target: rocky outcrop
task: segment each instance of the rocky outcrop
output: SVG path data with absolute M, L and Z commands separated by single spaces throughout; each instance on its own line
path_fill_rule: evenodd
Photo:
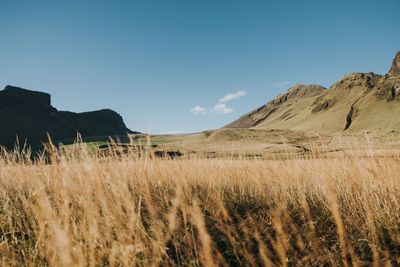
M 354 115 L 356 111 L 355 106 L 354 108 L 354 103 L 352 106 L 351 104 L 350 110 L 346 117 L 346 124 L 344 130 L 347 130 L 351 125 L 353 121 Z
M 12 148 L 18 138 L 20 144 L 26 143 L 32 146 L 36 146 L 47 140 L 47 133 L 51 136 L 53 142 L 57 143 L 63 140 L 76 138 L 78 131 L 83 137 L 125 135 L 131 132 L 125 125 L 121 116 L 113 110 L 106 109 L 90 112 L 78 113 L 63 111 L 59 111 L 51 105 L 51 96 L 46 93 L 32 91 L 17 87 L 10 86 L 6 86 L 4 90 L 0 92 L 0 123 L 1 127 L 0 136 L 0 145 L 8 148 Z
M 378 99 L 383 100 L 392 101 L 396 99 L 398 99 L 398 97 L 400 93 L 400 76 L 392 76 L 388 75 L 383 78 L 382 79 L 376 87 L 376 95 Z
M 400 51 L 399 51 L 393 60 L 392 65 L 389 71 L 389 75 L 400 75 Z
M 313 106 L 311 112 L 314 113 L 324 110 L 326 110 L 333 106 L 337 101 L 338 100 L 334 98 L 330 99 L 317 98 L 312 105 Z
M 372 89 L 379 81 L 382 77 L 383 76 L 370 72 L 368 73 L 352 73 L 345 76 L 344 78 L 332 85 L 332 88 L 336 87 L 341 88 L 350 89 L 354 87 L 362 87 L 365 89 Z
M 298 98 L 310 97 L 318 95 L 324 92 L 326 88 L 322 87 L 323 86 L 313 84 L 307 85 L 300 84 L 292 87 L 285 93 L 279 96 L 270 102 L 268 103 L 272 106 L 276 106 L 293 99 Z

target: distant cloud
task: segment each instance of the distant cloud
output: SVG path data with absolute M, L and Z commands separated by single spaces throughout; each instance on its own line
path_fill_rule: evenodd
M 233 112 L 233 109 L 231 108 L 226 107 L 226 104 L 224 103 L 218 103 L 210 110 L 211 114 L 228 114 Z
M 195 107 L 190 109 L 190 113 L 191 112 L 195 115 L 205 115 L 207 113 L 207 109 L 204 107 L 197 105 Z
M 276 82 L 269 84 L 269 87 L 282 87 L 289 86 L 293 84 L 293 82 L 289 81 L 282 81 L 280 82 Z
M 217 104 L 216 104 L 211 108 L 207 108 L 197 105 L 195 107 L 190 109 L 190 112 L 195 115 L 207 115 L 205 114 L 214 115 L 229 114 L 233 112 L 233 108 L 227 107 L 226 103 L 233 100 L 241 98 L 247 95 L 247 92 L 244 90 L 242 90 L 237 92 L 233 93 L 226 94 L 225 96 L 219 99 Z
M 219 102 L 224 103 L 228 102 L 232 100 L 241 98 L 242 97 L 247 95 L 247 92 L 244 90 L 243 90 L 233 93 L 228 94 L 223 97 L 219 99 Z

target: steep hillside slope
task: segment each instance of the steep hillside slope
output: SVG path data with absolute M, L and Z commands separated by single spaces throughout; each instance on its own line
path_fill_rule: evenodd
M 14 146 L 17 136 L 21 144 L 25 142 L 33 146 L 38 145 L 47 140 L 47 133 L 49 133 L 55 142 L 65 139 L 75 138 L 78 131 L 84 136 L 100 136 L 123 135 L 131 132 L 125 125 L 121 116 L 117 113 L 108 109 L 90 112 L 78 113 L 59 111 L 55 108 L 51 106 L 51 97 L 48 93 L 37 92 L 11 86 L 6 86 L 4 90 L 0 92 L 0 123 L 1 127 L 0 134 L 0 145 L 10 148 Z
M 290 130 L 307 132 L 330 133 L 345 131 L 350 132 L 374 131 L 379 132 L 387 132 L 400 131 L 400 117 L 396 114 L 400 114 L 400 51 L 394 59 L 388 74 L 383 76 L 372 73 L 355 73 L 348 75 L 325 90 L 322 86 L 314 85 L 297 85 L 291 88 L 285 93 L 261 107 L 243 116 L 237 120 L 229 124 L 224 128 L 245 128 Z
M 233 122 L 226 126 L 226 128 L 248 128 L 266 124 L 267 123 L 274 124 L 291 119 L 296 114 L 300 113 L 314 102 L 315 97 L 324 94 L 325 88 L 319 85 L 296 85 L 288 90 L 286 93 L 280 95 L 276 98 L 256 110 L 244 115 L 240 119 Z

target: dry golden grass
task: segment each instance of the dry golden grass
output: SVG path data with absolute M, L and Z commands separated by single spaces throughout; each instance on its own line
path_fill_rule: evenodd
M 305 159 L 269 160 L 198 159 L 155 159 L 132 152 L 127 154 L 104 157 L 96 156 L 80 143 L 67 152 L 53 151 L 50 155 L 51 165 L 45 157 L 33 164 L 25 153 L 3 153 L 0 162 L 0 266 L 166 266 L 170 265 L 189 266 L 243 266 L 278 265 L 313 266 L 328 265 L 357 266 L 372 263 L 376 266 L 400 264 L 400 157 L 389 156 L 375 157 L 370 152 L 368 157 L 354 155 L 334 158 L 312 157 Z

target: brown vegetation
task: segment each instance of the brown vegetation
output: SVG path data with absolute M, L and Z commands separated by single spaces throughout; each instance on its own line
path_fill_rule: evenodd
M 140 156 L 134 151 L 102 157 L 86 148 L 84 143 L 65 149 L 50 148 L 51 165 L 44 157 L 36 162 L 31 162 L 26 152 L 2 153 L 0 164 L 0 265 L 5 266 L 103 266 L 163 266 L 167 265 L 192 266 L 239 265 L 243 266 L 272 265 L 320 266 L 325 265 L 359 266 L 366 263 L 400 265 L 400 185 L 399 181 L 400 157 L 389 156 L 375 157 L 372 149 L 362 155 L 349 151 L 346 156 L 326 158 L 314 153 L 305 158 L 266 160 L 201 159 L 153 159 L 144 153 Z

